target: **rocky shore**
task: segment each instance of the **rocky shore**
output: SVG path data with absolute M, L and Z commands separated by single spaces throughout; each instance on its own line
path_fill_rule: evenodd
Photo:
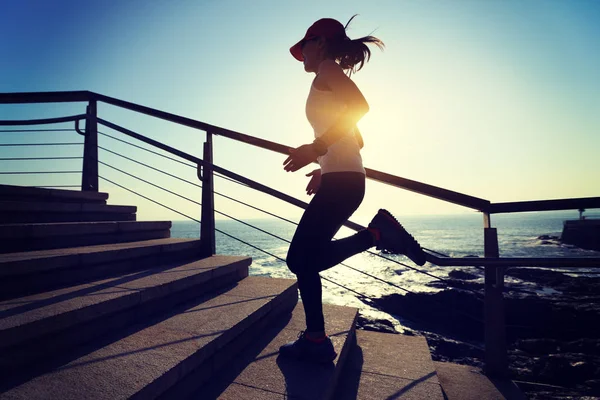
M 530 383 L 519 384 L 531 399 L 557 398 L 564 399 L 600 396 L 600 277 L 570 276 L 561 272 L 531 268 L 510 268 L 506 271 L 505 308 L 511 379 Z M 483 282 L 479 276 L 456 269 L 450 273 L 450 280 L 430 283 L 432 287 L 443 289 L 436 293 L 394 294 L 376 299 L 368 300 L 370 305 L 397 317 L 407 329 L 403 334 L 418 334 L 426 336 L 431 349 L 433 359 L 483 367 Z M 358 328 L 392 332 L 396 330 L 389 321 L 374 321 L 360 318 Z

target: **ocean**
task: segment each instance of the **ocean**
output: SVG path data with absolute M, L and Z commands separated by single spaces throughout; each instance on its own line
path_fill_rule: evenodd
M 492 226 L 497 228 L 501 257 L 600 257 L 600 252 L 585 250 L 561 243 L 557 240 L 539 237 L 544 236 L 560 237 L 564 220 L 578 218 L 577 211 L 563 212 L 553 212 L 502 214 L 492 216 Z M 398 218 L 409 232 L 426 248 L 454 257 L 483 256 L 483 219 L 480 213 L 438 216 L 407 216 Z M 284 262 L 273 256 L 285 259 L 288 247 L 287 242 L 233 220 L 216 220 L 217 229 L 269 253 L 267 254 L 239 241 L 217 232 L 216 237 L 216 254 L 252 256 L 250 275 L 280 278 L 295 278 Z M 384 255 L 392 261 L 378 257 L 379 252 L 373 248 L 370 253 L 365 252 L 347 259 L 344 264 L 382 279 L 412 292 L 434 292 L 441 290 L 427 285 L 436 279 L 407 267 L 413 267 L 441 278 L 447 278 L 449 272 L 458 267 L 439 267 L 428 263 L 421 267 L 416 266 L 403 256 Z M 405 291 L 360 273 L 343 265 L 338 265 L 320 275 L 368 297 L 378 297 L 392 293 L 404 294 Z M 375 309 L 361 301 L 356 294 L 323 279 L 323 303 L 357 307 L 367 317 L 385 319 L 393 323 L 397 330 L 403 330 L 398 318 Z M 244 222 L 291 241 L 296 225 L 275 218 L 246 220 Z M 199 224 L 193 221 L 173 221 L 171 236 L 175 238 L 199 238 Z M 483 271 L 475 267 L 461 267 L 460 269 L 478 276 L 478 281 L 483 282 Z M 555 293 L 551 288 L 537 288 L 538 295 L 545 296 Z M 353 234 L 350 229 L 342 228 L 336 237 L 340 238 Z M 518 279 L 506 277 L 506 284 L 518 283 Z M 600 216 L 586 213 L 587 218 Z

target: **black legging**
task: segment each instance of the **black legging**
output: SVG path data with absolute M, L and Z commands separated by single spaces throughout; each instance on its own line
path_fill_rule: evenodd
M 296 274 L 300 293 L 305 311 L 307 331 L 313 332 L 324 331 L 324 320 L 322 306 L 322 290 L 319 272 L 335 266 L 347 258 L 366 250 L 373 245 L 372 234 L 366 230 L 361 231 L 351 236 L 335 241 L 331 240 L 344 223 L 360 205 L 364 197 L 365 189 L 365 175 L 359 172 L 335 172 L 323 174 L 320 187 L 304 213 L 293 237 L 286 260 L 289 269 Z

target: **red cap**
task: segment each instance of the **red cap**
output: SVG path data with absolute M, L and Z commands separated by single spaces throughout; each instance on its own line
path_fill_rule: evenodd
M 324 18 L 317 21 L 310 27 L 308 29 L 303 39 L 290 48 L 290 53 L 299 61 L 303 61 L 302 51 L 302 46 L 305 41 L 319 37 L 324 37 L 327 39 L 342 38 L 346 38 L 345 28 L 339 21 L 329 18 Z

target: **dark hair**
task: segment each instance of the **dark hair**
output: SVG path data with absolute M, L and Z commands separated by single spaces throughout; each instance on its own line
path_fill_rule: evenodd
M 336 40 L 331 40 L 327 42 L 327 49 L 328 55 L 334 59 L 344 70 L 349 70 L 348 75 L 358 71 L 363 68 L 365 61 L 370 61 L 371 52 L 367 44 L 374 44 L 382 50 L 385 46 L 383 42 L 376 37 L 370 35 L 356 39 L 351 39 L 347 36 Z M 350 23 L 358 14 L 354 14 L 347 23 L 343 29 L 347 29 Z

